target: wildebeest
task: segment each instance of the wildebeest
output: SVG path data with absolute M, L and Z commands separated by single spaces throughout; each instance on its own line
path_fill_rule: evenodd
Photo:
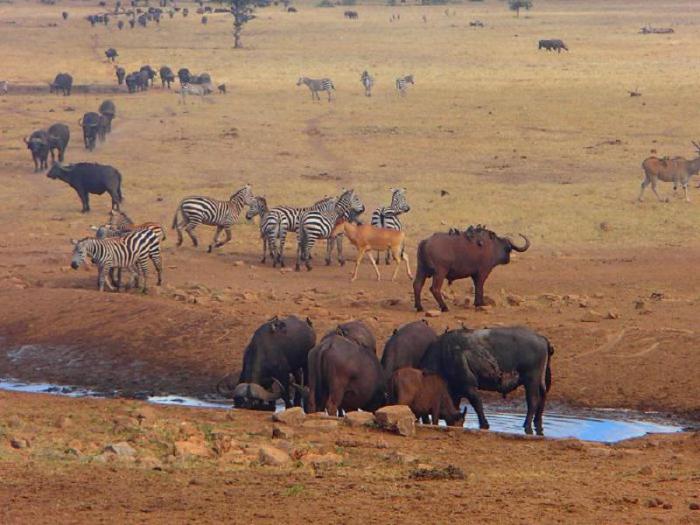
M 562 40 L 558 39 L 548 39 L 544 40 L 539 40 L 538 49 L 544 49 L 548 51 L 556 51 L 560 53 L 562 49 L 568 52 L 568 48 Z
M 262 405 L 274 409 L 275 401 L 282 397 L 287 407 L 292 406 L 290 383 L 291 374 L 297 383 L 303 383 L 307 375 L 307 355 L 316 343 L 316 335 L 309 319 L 303 320 L 293 316 L 283 318 L 274 317 L 258 328 L 244 351 L 243 365 L 238 384 L 231 394 L 237 407 L 258 408 Z M 297 405 L 301 403 L 298 396 L 295 400 Z
M 462 414 L 455 406 L 443 378 L 438 374 L 424 371 L 414 368 L 405 367 L 397 370 L 391 375 L 388 384 L 388 403 L 409 406 L 417 418 L 421 419 L 424 423 L 428 423 L 428 416 L 431 416 L 433 426 L 437 425 L 440 419 L 444 419 L 448 426 L 463 426 L 466 408 Z
M 429 345 L 436 341 L 438 336 L 425 320 L 419 320 L 405 324 L 394 331 L 392 335 L 385 344 L 381 360 L 381 364 L 387 379 L 397 370 L 404 367 L 418 368 Z
M 147 86 L 153 84 L 153 79 L 157 76 L 157 72 L 156 71 L 152 69 L 150 65 L 145 65 L 140 68 L 140 72 L 146 72 L 147 76 Z
M 28 137 L 23 139 L 29 150 L 30 150 L 35 167 L 34 171 L 37 172 L 48 167 L 47 161 L 49 152 L 49 140 L 48 133 L 44 130 L 36 130 Z
M 167 83 L 167 88 L 170 89 L 171 87 L 171 83 L 175 81 L 175 76 L 173 72 L 170 67 L 166 66 L 162 66 L 159 71 L 162 83 L 162 87 L 165 87 Z
M 106 56 L 109 61 L 110 59 L 113 63 L 118 56 L 118 53 L 116 49 L 112 48 L 110 48 L 105 51 L 105 56 Z
M 89 112 L 84 114 L 84 116 L 78 122 L 83 131 L 83 135 L 85 148 L 91 151 L 94 149 L 96 140 L 98 136 L 100 124 L 100 115 L 95 112 Z
M 123 198 L 121 187 L 122 177 L 118 170 L 111 166 L 92 163 L 81 163 L 66 165 L 55 163 L 47 174 L 48 178 L 62 180 L 71 186 L 78 194 L 81 200 L 83 213 L 90 212 L 89 199 L 89 194 L 101 195 L 106 192 L 110 194 L 112 202 L 112 209 L 118 210 Z
M 117 79 L 118 85 L 122 85 L 124 81 L 126 74 L 125 68 L 117 66 L 116 68 L 115 66 L 115 72 Z
M 57 150 L 59 162 L 63 162 L 65 151 L 67 148 L 70 138 L 70 132 L 68 126 L 57 122 L 48 128 L 48 140 L 52 161 L 53 163 L 55 161 L 54 150 Z
M 696 148 L 699 156 L 691 160 L 687 160 L 682 157 L 666 158 L 660 158 L 653 156 L 649 157 L 643 161 L 642 166 L 645 175 L 638 198 L 640 202 L 643 200 L 643 194 L 647 186 L 651 185 L 652 190 L 659 201 L 663 201 L 656 189 L 657 181 L 673 182 L 674 192 L 680 184 L 684 191 L 686 201 L 689 201 L 688 193 L 687 189 L 689 180 L 693 175 L 697 175 L 700 170 L 700 145 L 692 140 L 692 145 Z
M 420 368 L 440 374 L 446 381 L 452 398 L 457 406 L 462 396 L 467 398 L 477 414 L 480 428 L 485 429 L 489 427 L 477 389 L 496 391 L 505 395 L 522 385 L 526 388 L 527 414 L 524 427 L 526 433 L 531 434 L 533 417 L 537 434 L 543 434 L 542 416 L 547 393 L 551 385 L 551 359 L 554 349 L 546 338 L 525 327 L 499 327 L 477 330 L 459 329 L 446 332 L 428 348 Z
M 60 73 L 56 75 L 54 81 L 50 85 L 50 92 L 52 93 L 62 91 L 64 96 L 69 96 L 71 93 L 73 79 L 71 75 L 66 73 Z
M 446 278 L 449 284 L 456 280 L 471 276 L 475 289 L 475 307 L 484 306 L 484 283 L 495 266 L 509 263 L 511 251 L 524 252 L 530 247 L 530 241 L 521 234 L 525 241 L 524 246 L 518 246 L 506 237 L 499 237 L 492 231 L 478 225 L 456 234 L 436 233 L 420 242 L 417 251 L 417 263 L 416 275 L 413 283 L 415 307 L 418 311 L 422 311 L 421 292 L 427 278 L 432 277 L 431 291 L 442 311 L 449 310 L 441 295 L 441 287 Z
M 110 100 L 104 100 L 100 105 L 98 110 L 101 116 L 103 116 L 105 120 L 105 132 L 107 133 L 111 132 L 111 123 L 116 115 L 116 108 L 114 102 Z

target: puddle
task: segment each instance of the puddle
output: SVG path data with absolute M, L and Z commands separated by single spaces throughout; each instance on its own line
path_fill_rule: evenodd
M 559 405 L 550 405 L 545 412 L 544 421 L 545 436 L 549 438 L 574 438 L 586 441 L 613 443 L 654 433 L 674 433 L 684 431 L 685 427 L 656 413 L 644 413 L 626 410 L 604 409 L 572 409 Z M 39 393 L 75 397 L 108 398 L 116 395 L 96 392 L 89 389 L 45 383 L 26 383 L 9 379 L 0 379 L 0 390 L 28 393 Z M 526 412 L 512 409 L 504 410 L 502 406 L 487 404 L 483 407 L 489 422 L 491 431 L 512 434 L 523 435 L 522 426 Z M 223 399 L 214 399 L 208 400 L 176 395 L 164 395 L 160 396 L 145 396 L 144 400 L 154 404 L 180 406 L 196 408 L 231 409 L 231 402 Z M 478 423 L 475 415 L 470 406 L 464 428 L 478 429 Z M 284 404 L 279 401 L 275 411 L 284 410 Z

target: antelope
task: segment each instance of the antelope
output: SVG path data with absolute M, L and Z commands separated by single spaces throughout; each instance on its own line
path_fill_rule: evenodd
M 688 184 L 690 177 L 697 174 L 700 170 L 700 145 L 694 141 L 691 141 L 699 156 L 691 160 L 687 160 L 682 157 L 667 158 L 649 157 L 643 161 L 642 166 L 645 174 L 645 178 L 641 185 L 638 201 L 642 202 L 643 198 L 643 194 L 647 186 L 651 185 L 652 190 L 660 202 L 664 201 L 657 192 L 656 185 L 658 180 L 665 182 L 673 182 L 673 189 L 676 190 L 679 183 L 683 188 L 686 202 L 690 202 L 688 195 Z

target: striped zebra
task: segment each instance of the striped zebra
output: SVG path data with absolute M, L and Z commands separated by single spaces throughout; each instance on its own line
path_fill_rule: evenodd
M 386 207 L 381 207 L 374 210 L 371 217 L 371 225 L 378 227 L 401 231 L 403 229 L 399 216 L 411 210 L 405 195 L 406 191 L 405 187 L 397 189 L 391 189 L 392 194 L 390 206 Z M 388 250 L 385 259 L 387 266 L 391 261 L 391 254 Z M 377 261 L 379 261 L 380 255 L 377 251 Z
M 414 85 L 414 80 L 413 75 L 405 75 L 407 76 L 400 77 L 396 79 L 396 87 L 397 91 L 400 96 L 405 96 L 407 91 L 408 84 Z
M 374 84 L 374 78 L 365 70 L 361 76 L 361 82 L 364 87 L 366 96 L 371 98 L 371 91 Z
M 106 277 L 112 269 L 125 269 L 136 272 L 137 276 L 143 278 L 142 292 L 147 292 L 148 258 L 153 260 L 158 276 L 158 285 L 162 284 L 162 263 L 159 256 L 159 238 L 155 232 L 149 229 L 144 229 L 132 232 L 123 236 L 103 239 L 87 238 L 77 241 L 72 241 L 74 248 L 71 263 L 72 269 L 78 269 L 86 258 L 98 265 L 98 290 L 104 291 L 105 284 L 111 290 L 115 289 Z M 154 252 L 154 246 L 158 246 L 158 250 Z
M 175 213 L 172 228 L 177 230 L 178 239 L 177 246 L 181 246 L 183 241 L 182 228 L 190 236 L 194 247 L 198 247 L 198 241 L 194 234 L 194 229 L 200 224 L 216 226 L 216 231 L 212 242 L 207 249 L 210 254 L 212 250 L 232 241 L 231 228 L 236 223 L 243 208 L 252 202 L 253 196 L 250 185 L 247 184 L 232 195 L 228 201 L 223 201 L 201 196 L 195 196 L 186 198 L 181 201 Z M 221 242 L 217 239 L 223 230 L 226 234 L 226 240 Z
M 314 210 L 307 211 L 300 216 L 299 221 L 298 246 L 297 250 L 296 271 L 300 270 L 301 260 L 305 262 L 307 270 L 311 271 L 310 252 L 318 239 L 327 239 L 326 264 L 330 264 L 330 254 L 332 247 L 332 232 L 339 219 L 353 220 L 358 215 L 364 212 L 365 208 L 362 202 L 352 189 L 343 192 L 335 204 L 333 209 L 328 211 Z M 338 256 L 340 264 L 343 265 L 342 246 L 339 241 L 338 246 Z
M 312 96 L 312 100 L 320 100 L 319 91 L 325 91 L 328 95 L 328 102 L 331 102 L 331 91 L 335 89 L 333 82 L 329 78 L 317 79 L 313 79 L 306 77 L 300 77 L 297 82 L 297 86 L 304 84 L 309 88 Z

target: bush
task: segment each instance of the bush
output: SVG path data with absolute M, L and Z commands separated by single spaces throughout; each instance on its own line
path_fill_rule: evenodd
M 341 0 L 340 3 L 343 6 L 354 6 L 357 4 L 357 0 Z
M 331 7 L 335 7 L 335 3 L 330 0 L 320 0 L 322 1 L 317 4 L 317 7 L 324 8 Z

